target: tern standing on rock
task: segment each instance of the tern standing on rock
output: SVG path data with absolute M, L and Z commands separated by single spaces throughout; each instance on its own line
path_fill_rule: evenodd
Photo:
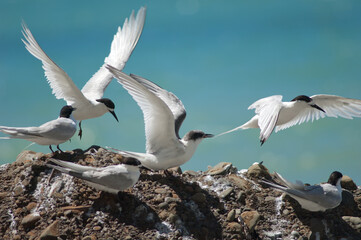
M 146 142 L 146 153 L 140 153 L 115 150 L 126 157 L 132 157 L 138 159 L 144 167 L 154 170 L 165 170 L 169 168 L 180 166 L 190 160 L 196 149 L 199 144 L 203 139 L 213 137 L 213 134 L 207 134 L 198 130 L 193 130 L 189 132 L 181 139 L 178 132 L 182 123 L 186 116 L 186 112 L 182 103 L 173 93 L 167 91 L 150 81 L 135 75 L 130 76 L 113 67 L 108 65 L 107 68 L 114 76 L 118 81 L 128 92 L 138 104 L 143 112 L 145 126 Z
M 84 86 L 81 91 L 77 87 L 67 73 L 48 57 L 48 56 L 41 48 L 26 25 L 23 22 L 23 34 L 25 38 L 23 41 L 28 51 L 35 57 L 42 61 L 43 67 L 46 76 L 52 90 L 57 99 L 63 99 L 70 105 L 77 109 L 73 114 L 75 119 L 80 121 L 79 124 L 80 129 L 79 132 L 80 139 L 82 135 L 81 121 L 87 119 L 99 117 L 108 112 L 110 112 L 118 122 L 117 116 L 114 111 L 115 105 L 112 100 L 103 97 L 104 91 L 111 81 L 113 77 L 105 67 L 105 64 L 111 64 L 120 69 L 123 69 L 137 43 L 143 28 L 145 20 L 146 9 L 143 6 L 138 12 L 136 18 L 133 11 L 129 19 L 126 19 L 122 28 L 119 27 L 111 45 L 111 50 L 109 56 L 105 58 L 105 62 L 103 65 Z
M 234 129 L 218 135 L 218 136 L 235 131 L 239 129 L 260 128 L 260 139 L 261 145 L 267 140 L 275 128 L 275 132 L 276 132 L 310 120 L 317 120 L 326 117 L 341 117 L 351 119 L 354 117 L 361 117 L 361 100 L 341 97 L 340 96 L 320 94 L 322 95 L 315 95 L 310 97 L 303 95 L 298 96 L 289 102 L 282 102 L 282 95 L 276 95 L 260 99 L 252 104 L 248 109 L 255 109 L 256 115 L 246 123 Z
M 50 161 L 60 166 L 46 164 L 47 166 L 59 171 L 84 180 L 91 186 L 99 190 L 116 194 L 120 191 L 122 191 L 131 187 L 138 181 L 140 175 L 139 168 L 141 164 L 137 159 L 131 158 L 125 158 L 121 164 L 113 165 L 105 167 L 96 167 L 84 166 L 77 164 L 69 162 L 54 159 L 50 159 Z
M 1 137 L 0 139 L 9 139 L 13 138 L 24 139 L 29 141 L 34 142 L 40 145 L 49 145 L 50 150 L 54 153 L 51 145 L 57 145 L 57 150 L 62 151 L 59 147 L 59 144 L 63 143 L 69 140 L 73 136 L 76 131 L 76 120 L 72 119 L 71 115 L 74 109 L 72 106 L 64 106 L 60 112 L 60 116 L 56 119 L 45 123 L 38 127 L 12 127 L 0 126 L 0 131 L 11 136 L 7 137 Z
M 275 189 L 283 192 L 289 195 L 293 198 L 298 201 L 302 208 L 312 212 L 323 211 L 337 207 L 341 203 L 342 199 L 342 190 L 340 182 L 342 178 L 342 174 L 338 171 L 334 171 L 330 176 L 327 183 L 320 184 L 311 186 L 305 186 L 301 181 L 297 181 L 296 184 L 291 183 L 285 179 L 279 174 L 275 173 L 276 178 L 279 180 L 282 185 L 262 180 L 262 182 L 270 186 Z

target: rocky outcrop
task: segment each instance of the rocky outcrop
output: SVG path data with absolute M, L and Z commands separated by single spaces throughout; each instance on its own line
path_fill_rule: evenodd
M 293 199 L 271 189 L 259 184 L 258 180 L 262 178 L 271 179 L 272 176 L 264 165 L 254 164 L 247 170 L 237 170 L 231 163 L 223 162 L 203 172 L 187 171 L 181 173 L 179 169 L 175 169 L 172 176 L 167 176 L 162 173 L 143 170 L 138 183 L 132 188 L 116 195 L 100 192 L 87 185 L 81 180 L 56 172 L 52 173 L 44 164 L 52 157 L 85 165 L 102 166 L 119 163 L 121 156 L 95 146 L 85 151 L 78 150 L 54 155 L 37 153 L 28 151 L 22 153 L 15 162 L 0 167 L 0 239 L 81 239 L 85 240 L 104 239 L 255 239 L 361 239 L 361 190 L 348 179 L 342 184 L 349 189 L 343 191 L 343 203 L 337 208 L 321 213 L 314 213 L 303 210 Z

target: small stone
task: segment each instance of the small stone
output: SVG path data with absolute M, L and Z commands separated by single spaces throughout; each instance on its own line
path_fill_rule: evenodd
M 156 190 L 155 188 L 155 193 L 160 194 L 166 194 L 168 191 L 166 189 L 162 188 L 157 188 Z
M 91 236 L 87 236 L 83 238 L 81 239 L 83 240 L 97 240 L 96 236 L 94 235 L 89 235 Z
M 192 200 L 198 203 L 204 203 L 206 200 L 206 195 L 203 193 L 198 193 L 194 194 L 191 198 Z
M 36 207 L 37 205 L 38 204 L 34 202 L 30 202 L 26 207 L 27 210 L 30 211 Z
M 59 235 L 58 228 L 59 222 L 60 221 L 56 220 L 43 231 L 40 236 L 40 240 L 56 240 Z
M 200 175 L 195 171 L 191 170 L 187 170 L 182 174 L 185 174 L 191 176 L 195 176 Z
M 228 223 L 226 228 L 227 230 L 228 231 L 234 233 L 241 233 L 242 231 L 242 227 L 239 223 L 233 222 L 229 223 Z
M 1 192 L 0 195 L 0 200 L 8 196 L 10 194 L 7 192 Z
M 220 193 L 219 196 L 220 198 L 224 199 L 228 197 L 233 191 L 234 190 L 231 186 L 230 188 L 228 188 Z
M 267 179 L 271 179 L 271 177 L 268 170 L 264 165 L 260 164 L 256 163 L 258 164 L 254 164 L 248 168 L 247 173 L 247 174 L 249 177 L 262 178 L 262 177 Z
M 164 209 L 168 208 L 169 204 L 166 202 L 162 202 L 164 203 L 160 203 L 159 206 L 158 204 L 159 208 Z
M 353 181 L 349 176 L 344 175 L 341 180 L 341 184 L 342 188 L 349 190 L 356 190 L 357 188 L 356 184 Z
M 177 174 L 182 174 L 182 171 L 180 167 L 179 166 L 177 167 L 166 169 L 169 171 L 167 172 L 179 173 Z
M 266 202 L 271 201 L 275 201 L 275 197 L 269 196 L 268 195 L 265 199 Z
M 228 173 L 232 166 L 232 163 L 226 162 L 222 162 L 220 163 L 219 163 L 215 166 L 209 169 L 207 172 L 208 175 L 224 175 Z
M 99 231 L 103 228 L 99 226 L 98 226 L 94 226 L 93 229 L 95 231 Z
M 256 211 L 246 211 L 241 214 L 241 217 L 246 224 L 250 230 L 250 231 L 254 230 L 254 228 L 259 220 L 260 218 L 260 214 Z
M 232 174 L 228 176 L 228 178 L 230 181 L 231 182 L 237 187 L 244 190 L 247 190 L 250 186 L 248 182 L 249 181 L 247 181 L 239 176 L 234 174 Z
M 233 208 L 227 215 L 226 221 L 231 222 L 235 219 L 236 213 L 236 212 Z
M 21 195 L 23 192 L 24 191 L 22 186 L 18 185 L 20 186 L 15 187 L 13 191 L 14 191 L 14 195 L 17 196 Z
M 41 218 L 39 214 L 40 213 L 32 213 L 24 217 L 22 221 L 21 220 L 21 225 L 23 225 L 25 227 L 29 228 L 33 228 L 35 225 Z

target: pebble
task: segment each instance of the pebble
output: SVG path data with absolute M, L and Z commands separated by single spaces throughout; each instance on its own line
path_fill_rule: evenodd
M 26 216 L 22 219 L 21 224 L 22 225 L 29 228 L 33 228 L 37 222 L 41 219 L 40 215 L 37 213 L 32 213 Z
M 342 188 L 349 190 L 356 190 L 357 188 L 356 184 L 354 182 L 349 176 L 345 175 L 344 174 L 341 180 L 341 184 Z
M 259 220 L 260 218 L 260 214 L 256 211 L 246 211 L 241 214 L 241 217 L 246 224 L 250 230 L 250 231 L 254 230 L 254 228 Z
M 236 213 L 236 212 L 233 208 L 227 215 L 226 221 L 231 222 L 235 219 Z
M 209 175 L 224 175 L 228 173 L 232 166 L 232 163 L 226 162 L 220 162 L 215 166 L 209 169 L 206 173 Z
M 155 193 L 160 194 L 166 194 L 168 191 L 166 189 L 162 188 L 157 188 L 156 190 L 155 188 Z
M 14 195 L 17 196 L 21 195 L 23 192 L 24 191 L 22 186 L 18 185 L 20 186 L 16 186 L 13 191 L 14 191 Z
M 40 236 L 40 240 L 56 240 L 59 235 L 58 227 L 59 223 L 58 219 L 51 224 L 42 232 Z
M 233 222 L 229 223 L 228 223 L 226 227 L 226 228 L 229 232 L 236 233 L 241 233 L 243 229 L 242 230 L 242 226 L 239 223 Z
M 232 174 L 228 176 L 228 178 L 230 181 L 231 182 L 237 187 L 241 189 L 246 190 L 249 188 L 249 184 L 247 180 L 244 179 L 237 175 L 233 174 Z
M 99 231 L 103 228 L 100 226 L 94 226 L 93 229 L 95 231 Z
M 231 186 L 230 188 L 228 188 L 220 193 L 219 196 L 220 198 L 224 199 L 228 197 L 233 191 L 234 190 Z
M 264 165 L 260 164 L 253 164 L 253 165 L 249 167 L 247 172 L 247 176 L 257 178 L 264 178 L 271 179 L 271 177 L 268 170 Z

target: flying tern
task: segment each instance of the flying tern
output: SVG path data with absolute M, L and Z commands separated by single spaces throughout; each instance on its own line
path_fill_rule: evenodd
M 150 81 L 135 75 L 130 76 L 113 67 L 108 65 L 107 67 L 117 80 L 124 87 L 137 103 L 143 112 L 145 126 L 146 144 L 146 153 L 140 153 L 115 150 L 126 157 L 133 157 L 139 160 L 144 167 L 154 170 L 165 170 L 169 168 L 180 166 L 189 160 L 195 152 L 198 145 L 203 139 L 213 137 L 213 134 L 207 134 L 198 130 L 193 130 L 189 132 L 181 139 L 178 132 L 182 123 L 186 116 L 186 111 L 181 101 L 172 93 L 167 91 Z
M 261 145 L 267 140 L 273 131 L 277 132 L 295 125 L 312 120 L 317 120 L 326 117 L 341 117 L 351 119 L 354 117 L 361 117 L 361 100 L 341 97 L 340 96 L 320 94 L 309 97 L 304 95 L 297 96 L 289 102 L 282 102 L 282 95 L 276 95 L 260 99 L 252 104 L 248 109 L 255 109 L 256 115 L 244 124 L 236 128 L 218 135 L 218 136 L 235 131 L 239 129 L 260 128 L 260 139 Z
M 76 131 L 76 122 L 71 115 L 74 109 L 72 106 L 67 105 L 62 108 L 60 112 L 60 116 L 56 119 L 45 123 L 38 127 L 14 127 L 0 126 L 0 131 L 11 136 L 7 137 L 1 137 L 0 139 L 9 139 L 13 138 L 24 139 L 29 141 L 34 142 L 40 145 L 49 145 L 50 150 L 54 153 L 51 145 L 57 145 L 57 150 L 62 151 L 59 147 L 59 144 L 63 143 L 69 140 L 73 136 Z
M 77 109 L 73 113 L 75 119 L 80 121 L 79 124 L 80 129 L 79 136 L 82 137 L 81 121 L 87 119 L 99 117 L 108 112 L 112 114 L 117 121 L 119 121 L 114 111 L 115 105 L 113 101 L 107 98 L 103 98 L 104 91 L 111 81 L 113 77 L 105 67 L 105 64 L 111 64 L 122 70 L 127 62 L 141 35 L 145 20 L 146 8 L 142 7 L 138 12 L 136 18 L 133 11 L 129 19 L 126 19 L 123 25 L 123 28 L 119 27 L 117 32 L 112 42 L 109 56 L 105 58 L 105 62 L 101 67 L 84 86 L 81 91 L 79 89 L 65 71 L 61 68 L 43 51 L 26 25 L 23 22 L 23 34 L 25 38 L 23 41 L 27 50 L 35 57 L 41 60 L 47 81 L 52 89 L 54 94 L 57 99 L 63 99 L 70 105 Z
M 308 186 L 304 185 L 301 181 L 297 181 L 296 184 L 290 182 L 285 179 L 279 174 L 275 172 L 276 180 L 277 178 L 282 185 L 262 180 L 262 182 L 270 186 L 275 189 L 283 192 L 287 194 L 293 198 L 298 201 L 302 208 L 312 212 L 323 211 L 337 207 L 341 203 L 342 199 L 342 190 L 340 182 L 342 178 L 342 174 L 338 171 L 334 171 L 330 176 L 327 183 L 323 183 L 316 185 Z
M 50 159 L 50 161 L 58 165 L 46 164 L 47 166 L 62 172 L 81 179 L 85 180 L 87 184 L 99 190 L 109 192 L 115 194 L 131 187 L 138 181 L 140 174 L 139 168 L 141 164 L 137 159 L 131 158 L 125 158 L 123 162 L 120 164 L 103 167 L 98 167 L 84 166 L 82 165 L 55 159 Z

